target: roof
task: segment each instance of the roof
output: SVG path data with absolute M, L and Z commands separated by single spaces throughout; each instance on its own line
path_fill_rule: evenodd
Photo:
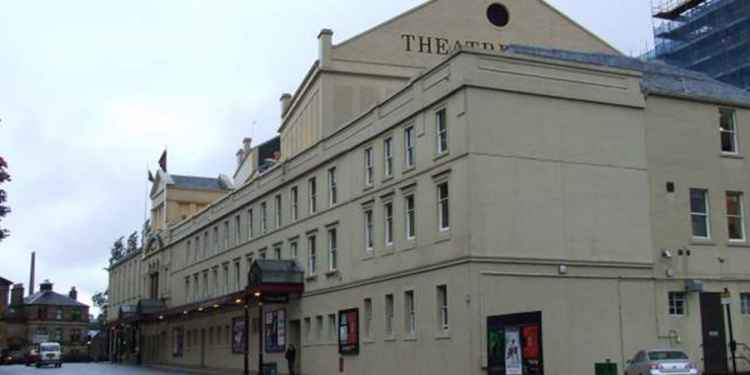
M 13 282 L 4 278 L 0 277 L 0 284 L 5 285 L 12 285 L 13 283 Z
M 220 178 L 215 178 L 191 176 L 175 175 L 170 175 L 175 187 L 180 188 L 194 190 L 220 191 L 231 190 Z
M 24 298 L 24 303 L 27 305 L 44 305 L 67 306 L 73 306 L 88 307 L 88 306 L 73 299 L 68 296 L 64 295 L 51 291 L 40 291 L 32 295 Z
M 741 89 L 726 83 L 714 79 L 703 73 L 675 67 L 661 62 L 649 62 L 630 57 L 595 53 L 578 52 L 519 45 L 509 45 L 505 51 L 517 54 L 558 60 L 577 63 L 589 64 L 636 71 L 642 73 L 641 88 L 647 94 L 652 94 L 685 98 L 750 107 L 750 92 Z

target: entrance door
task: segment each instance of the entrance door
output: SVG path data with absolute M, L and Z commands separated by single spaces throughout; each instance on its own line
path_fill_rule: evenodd
M 301 350 L 301 324 L 300 320 L 290 320 L 289 323 L 288 339 L 288 343 L 295 346 L 296 351 L 295 372 L 297 374 L 301 373 L 299 370 L 300 368 L 302 351 Z
M 201 328 L 200 347 L 200 367 L 202 368 L 206 367 L 205 364 L 206 341 L 206 331 L 204 327 L 202 330 Z
M 707 374 L 724 374 L 728 373 L 727 353 L 723 307 L 720 293 L 702 293 L 700 298 L 703 344 L 703 349 L 705 372 Z

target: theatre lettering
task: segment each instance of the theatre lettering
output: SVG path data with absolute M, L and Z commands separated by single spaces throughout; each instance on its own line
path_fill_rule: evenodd
M 416 35 L 410 34 L 402 34 L 401 37 L 403 44 L 404 50 L 408 52 L 414 52 L 430 54 L 447 55 L 452 51 L 463 47 L 474 48 L 478 48 L 490 51 L 501 50 L 503 45 L 497 42 L 468 40 L 453 40 L 441 37 Z

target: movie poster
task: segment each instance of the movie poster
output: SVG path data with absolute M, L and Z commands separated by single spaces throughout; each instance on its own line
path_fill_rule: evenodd
M 183 353 L 184 343 L 184 330 L 181 326 L 177 328 L 174 328 L 173 333 L 174 340 L 173 357 L 182 357 Z
M 242 354 L 245 352 L 247 343 L 247 338 L 245 334 L 245 323 L 244 318 L 234 318 L 232 321 L 232 353 L 237 354 Z
M 520 336 L 519 327 L 506 327 L 505 332 L 505 361 L 506 375 L 523 375 L 523 365 L 521 349 Z
M 523 358 L 526 365 L 526 375 L 535 375 L 540 374 L 540 334 L 539 325 L 536 324 L 533 324 L 522 327 L 523 347 Z
M 358 313 L 358 309 L 352 309 L 339 312 L 339 354 L 359 354 L 359 334 Z
M 286 318 L 285 309 L 265 313 L 264 323 L 265 327 L 264 332 L 265 350 L 269 353 L 277 353 L 285 351 L 286 325 Z

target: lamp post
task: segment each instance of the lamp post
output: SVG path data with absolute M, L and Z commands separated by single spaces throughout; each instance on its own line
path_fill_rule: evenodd
M 263 345 L 264 323 L 263 305 L 260 292 L 255 292 L 254 295 L 258 302 L 259 320 L 259 324 L 258 335 L 259 337 L 258 342 L 259 346 L 258 365 L 258 374 L 263 375 L 263 352 L 264 354 Z

